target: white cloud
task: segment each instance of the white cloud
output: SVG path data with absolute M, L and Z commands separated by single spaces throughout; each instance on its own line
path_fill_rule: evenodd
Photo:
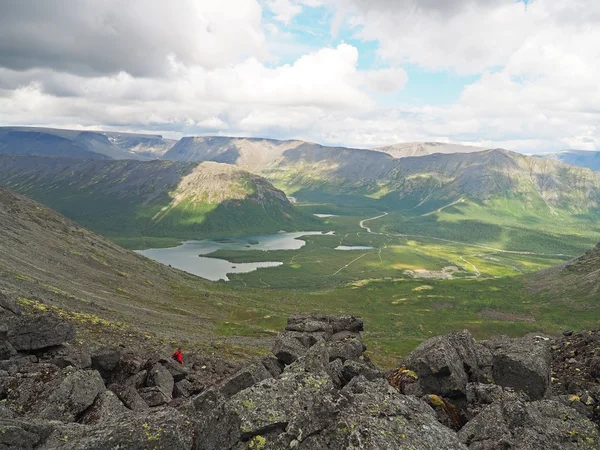
M 277 16 L 277 23 L 263 23 L 262 11 L 256 0 L 183 0 L 175 5 L 156 0 L 81 2 L 68 9 L 56 7 L 62 0 L 49 0 L 31 12 L 27 1 L 11 3 L 0 18 L 0 123 L 102 127 L 107 123 L 131 131 L 160 131 L 171 135 L 208 133 L 239 134 L 285 138 L 297 137 L 325 143 L 367 147 L 401 141 L 438 140 L 528 151 L 554 150 L 566 147 L 600 149 L 600 84 L 600 3 L 590 0 L 533 0 L 527 5 L 511 0 L 277 0 L 262 2 Z M 297 39 L 287 26 L 303 8 L 330 4 L 344 23 L 352 25 L 357 36 L 378 41 L 377 63 L 391 68 L 359 71 L 359 48 L 345 43 L 319 49 Z M 465 88 L 455 104 L 409 106 L 399 103 L 387 110 L 376 103 L 383 98 L 391 105 L 398 91 L 404 89 L 408 78 L 403 66 L 407 61 L 426 69 L 479 75 L 478 79 Z M 280 64 L 274 55 L 284 55 L 289 64 Z M 137 13 L 142 4 L 146 10 L 143 21 Z M 81 37 L 77 43 L 64 37 L 75 34 Z M 25 33 L 35 28 L 39 33 Z
M 267 0 L 267 7 L 272 11 L 275 16 L 275 19 L 284 23 L 287 24 L 297 15 L 302 12 L 302 6 L 289 0 Z

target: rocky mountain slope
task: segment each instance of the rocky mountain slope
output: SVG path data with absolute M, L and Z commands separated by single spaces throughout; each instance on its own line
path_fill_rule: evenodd
M 207 236 L 213 237 L 275 232 L 282 229 L 293 230 L 313 223 L 292 206 L 284 194 L 262 178 L 229 165 L 213 163 L 192 163 L 154 160 L 146 162 L 127 160 L 120 161 L 108 160 L 101 161 L 23 156 L 0 155 L 0 183 L 38 200 L 86 226 L 105 235 L 171 237 L 192 239 Z
M 485 148 L 481 147 L 435 142 L 412 142 L 410 143 L 402 143 L 379 147 L 374 148 L 373 150 L 387 153 L 396 158 L 419 156 L 423 156 L 438 153 L 444 154 L 457 153 L 472 153 L 486 150 Z
M 385 374 L 365 357 L 361 334 L 365 323 L 359 317 L 298 314 L 289 318 L 286 331 L 276 339 L 272 353 L 228 375 L 212 376 L 206 360 L 192 358 L 181 367 L 165 354 L 97 346 L 73 348 L 70 342 L 76 329 L 47 312 L 21 312 L 13 297 L 0 297 L 0 318 L 5 330 L 1 337 L 0 378 L 0 443 L 4 448 L 97 450 L 106 448 L 195 450 L 296 448 L 310 450 L 336 449 L 465 450 L 552 450 L 599 449 L 598 407 L 599 389 L 597 367 L 585 359 L 600 343 L 600 332 L 584 332 L 557 339 L 533 335 L 518 339 L 501 338 L 477 343 L 467 330 L 427 340 L 403 360 L 397 370 Z M 56 336 L 45 334 L 52 327 L 62 331 Z M 571 348 L 574 355 L 567 360 L 562 355 Z
M 571 165 L 590 169 L 594 171 L 600 171 L 600 152 L 595 151 L 575 150 L 566 150 L 555 153 L 547 153 L 535 155 L 536 157 L 553 159 L 558 160 Z
M 112 132 L 103 132 L 27 127 L 0 127 L 0 154 L 22 154 L 46 156 L 61 156 L 90 159 L 136 159 L 140 160 L 157 159 L 165 153 L 174 145 L 176 141 L 164 139 L 159 135 L 148 135 Z
M 561 265 L 537 273 L 529 277 L 529 285 L 531 290 L 536 293 L 544 293 L 555 298 L 564 298 L 567 302 L 569 299 L 588 300 L 596 300 L 600 299 L 600 243 L 598 245 L 581 256 L 565 264 Z

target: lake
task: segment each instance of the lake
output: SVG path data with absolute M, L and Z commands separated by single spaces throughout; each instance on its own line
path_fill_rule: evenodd
M 281 232 L 276 234 L 270 235 L 195 241 L 187 241 L 178 247 L 142 250 L 135 251 L 144 256 L 159 262 L 199 276 L 212 281 L 224 280 L 229 282 L 228 274 L 235 273 L 247 273 L 263 268 L 269 268 L 281 266 L 283 262 L 233 263 L 224 259 L 210 258 L 201 256 L 220 250 L 234 250 L 238 251 L 259 250 L 265 251 L 274 250 L 298 250 L 307 243 L 299 238 L 304 236 L 333 234 L 333 232 L 328 233 L 316 232 L 295 232 L 291 233 Z

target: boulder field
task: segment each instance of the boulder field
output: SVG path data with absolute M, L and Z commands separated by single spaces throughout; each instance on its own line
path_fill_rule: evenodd
M 476 342 L 467 330 L 429 339 L 400 361 L 398 368 L 385 373 L 369 361 L 361 336 L 363 319 L 347 315 L 297 314 L 289 318 L 285 331 L 276 338 L 272 353 L 235 371 L 229 365 L 217 371 L 200 361 L 181 366 L 166 355 L 132 353 L 123 348 L 76 348 L 68 342 L 76 335 L 73 326 L 46 312 L 33 317 L 22 315 L 16 302 L 0 293 L 0 449 L 71 449 L 92 450 L 109 449 L 256 450 L 285 449 L 528 450 L 600 449 L 599 423 L 600 411 L 600 331 L 571 332 L 559 338 L 541 335 Z

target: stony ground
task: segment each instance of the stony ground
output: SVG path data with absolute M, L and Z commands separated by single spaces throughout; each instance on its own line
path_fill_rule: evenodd
M 217 357 L 186 354 L 183 366 L 132 336 L 133 348 L 79 340 L 75 323 L 60 317 L 53 309 L 34 308 L 10 295 L 0 295 L 0 449 L 98 450 L 107 448 L 132 449 L 261 450 L 291 448 L 311 450 L 333 449 L 476 450 L 560 450 L 600 448 L 597 420 L 598 376 L 596 370 L 597 332 L 572 333 L 559 339 L 536 335 L 476 342 L 467 330 L 429 339 L 407 356 L 396 370 L 385 373 L 367 359 L 361 335 L 364 325 L 362 318 L 344 315 L 297 314 L 289 318 L 285 331 L 276 338 L 271 354 L 238 368 Z

